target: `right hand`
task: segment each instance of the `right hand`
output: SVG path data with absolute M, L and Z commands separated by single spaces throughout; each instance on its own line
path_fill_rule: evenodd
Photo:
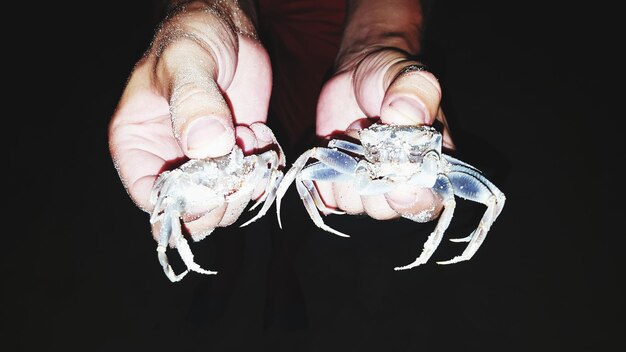
M 273 142 L 268 136 L 257 136 L 248 126 L 256 122 L 266 122 L 272 83 L 271 65 L 267 53 L 257 38 L 255 29 L 249 16 L 233 3 L 215 1 L 215 4 L 193 3 L 180 8 L 162 23 L 148 51 L 134 67 L 110 124 L 109 133 L 110 152 L 123 184 L 134 203 L 146 212 L 152 209 L 149 198 L 154 182 L 160 173 L 189 158 L 217 157 L 228 154 L 236 143 L 248 154 Z M 235 221 L 239 215 L 224 209 L 217 214 L 210 213 L 185 225 L 191 233 L 218 226 L 225 226 Z
M 428 71 L 414 71 L 404 72 L 405 68 L 420 63 L 398 48 L 376 48 L 369 51 L 365 50 L 340 68 L 323 87 L 318 103 L 316 132 L 318 136 L 328 139 L 333 138 L 335 134 L 344 134 L 357 139 L 358 135 L 356 131 L 367 127 L 375 121 L 385 124 L 430 126 L 437 120 L 443 124 L 443 146 L 452 151 L 454 146 L 445 116 L 440 106 L 441 98 L 441 88 L 435 76 Z M 384 220 L 396 218 L 402 215 L 430 214 L 430 220 L 438 216 L 443 206 L 442 201 L 438 195 L 430 189 L 413 186 L 399 185 L 392 191 L 379 195 L 364 196 L 357 194 L 351 182 L 316 182 L 322 199 L 328 207 L 342 210 L 349 214 L 366 214 L 375 219 Z

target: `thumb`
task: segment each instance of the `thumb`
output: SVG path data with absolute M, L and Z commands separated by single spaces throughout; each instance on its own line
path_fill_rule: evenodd
M 425 70 L 424 66 L 414 63 L 409 64 L 405 61 L 391 66 L 388 72 L 393 79 L 386 90 L 381 109 L 381 121 L 387 124 L 410 125 L 431 125 L 440 114 L 441 88 L 435 76 Z M 428 221 L 435 217 L 441 210 L 441 200 L 430 189 L 407 189 L 398 189 L 385 195 L 390 208 L 401 214 L 411 214 L 424 221 Z
M 425 70 L 424 66 L 417 64 L 409 64 L 405 61 L 391 65 L 388 74 L 391 77 L 395 77 L 391 82 L 386 90 L 382 104 L 380 116 L 382 122 L 388 124 L 411 125 L 431 125 L 435 120 L 438 114 L 441 100 L 441 88 L 435 76 Z
M 235 144 L 235 132 L 231 112 L 228 104 L 222 93 L 222 89 L 218 84 L 218 70 L 215 56 L 193 41 L 180 41 L 174 44 L 170 44 L 161 56 L 157 70 L 161 85 L 169 98 L 171 118 L 174 135 L 180 147 L 185 155 L 190 158 L 202 158 L 222 156 L 230 152 Z M 220 82 L 230 82 L 237 62 L 228 60 L 220 60 L 219 75 L 223 76 L 226 71 L 230 77 L 220 77 Z
M 202 158 L 222 156 L 230 152 L 235 144 L 235 133 L 230 110 L 216 83 L 210 80 L 208 81 L 188 83 L 173 87 L 174 91 L 170 100 L 170 105 L 173 126 L 176 138 L 185 155 L 190 158 Z

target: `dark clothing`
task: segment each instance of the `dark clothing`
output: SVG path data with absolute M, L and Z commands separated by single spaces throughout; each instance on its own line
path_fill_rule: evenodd
M 317 98 L 324 82 L 330 75 L 338 49 L 345 15 L 345 2 L 333 0 L 320 1 L 308 0 L 287 1 L 283 0 L 261 0 L 259 4 L 260 36 L 271 58 L 274 78 L 274 83 L 270 106 L 268 124 L 273 128 L 285 151 L 301 152 L 305 148 L 310 147 L 314 135 Z

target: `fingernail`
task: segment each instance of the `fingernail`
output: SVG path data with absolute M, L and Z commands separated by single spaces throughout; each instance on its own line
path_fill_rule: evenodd
M 186 154 L 190 157 L 196 158 L 220 156 L 226 153 L 231 149 L 234 142 L 234 137 L 222 123 L 216 119 L 207 117 L 203 117 L 197 119 L 191 123 L 187 130 L 186 137 Z
M 417 99 L 413 98 L 405 97 L 400 97 L 391 101 L 388 105 L 389 108 L 396 112 L 399 116 L 390 116 L 389 111 L 387 114 L 389 118 L 393 118 L 395 120 L 404 120 L 404 123 L 410 122 L 424 124 L 426 123 L 427 113 L 425 106 Z

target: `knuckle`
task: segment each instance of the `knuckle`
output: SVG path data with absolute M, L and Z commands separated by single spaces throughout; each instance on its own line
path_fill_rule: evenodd
M 194 81 L 181 83 L 172 88 L 170 99 L 170 109 L 172 114 L 177 115 L 182 112 L 181 109 L 185 110 L 192 109 L 202 109 L 206 107 L 206 102 L 211 100 L 215 101 L 216 99 L 211 92 L 216 90 L 214 81 L 209 80 L 201 82 Z M 222 98 L 220 102 L 224 99 Z

